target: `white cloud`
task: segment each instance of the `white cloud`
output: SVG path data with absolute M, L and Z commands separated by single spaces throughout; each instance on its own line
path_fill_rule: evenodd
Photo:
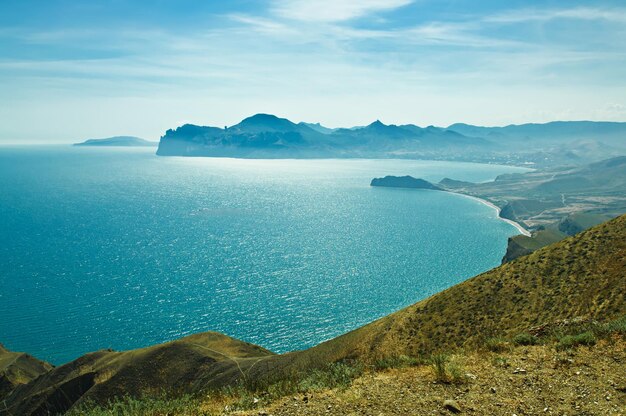
M 304 0 L 276 0 L 272 8 L 273 13 L 281 17 L 289 19 L 305 21 L 330 22 L 335 22 L 344 21 L 364 16 L 370 13 L 395 9 L 409 4 L 413 2 L 412 0 L 320 0 L 316 1 Z
M 539 9 L 523 9 L 495 15 L 482 19 L 486 22 L 501 23 L 519 23 L 531 21 L 546 21 L 558 19 L 597 20 L 626 23 L 626 9 L 603 9 L 597 8 L 577 7 L 579 8 L 538 10 Z
M 267 34 L 284 35 L 298 33 L 288 26 L 273 20 L 242 14 L 233 14 L 228 17 L 236 22 L 253 27 L 258 32 Z

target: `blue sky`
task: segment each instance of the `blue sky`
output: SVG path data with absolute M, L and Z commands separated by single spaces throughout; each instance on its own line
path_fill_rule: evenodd
M 626 121 L 626 4 L 622 1 L 517 1 L 341 0 L 135 1 L 0 0 L 0 142 L 70 142 L 86 138 L 130 134 L 156 140 L 167 129 L 188 122 L 206 125 L 232 125 L 248 115 L 260 112 L 272 113 L 298 121 L 320 122 L 331 127 L 367 124 L 376 119 L 395 124 L 444 125 L 459 122 L 488 125 L 582 119 Z

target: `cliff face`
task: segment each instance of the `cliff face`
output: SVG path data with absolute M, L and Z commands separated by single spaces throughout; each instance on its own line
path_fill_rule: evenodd
M 626 315 L 626 216 L 622 216 L 475 277 L 368 325 L 304 351 L 275 355 L 261 348 L 215 333 L 198 334 L 165 344 L 127 352 L 102 351 L 86 355 L 66 365 L 50 370 L 25 384 L 17 386 L 5 399 L 6 409 L 0 411 L 1 415 L 29 415 L 54 413 L 91 400 L 101 403 L 125 395 L 138 396 L 143 393 L 163 390 L 185 393 L 219 389 L 224 386 L 242 383 L 248 386 L 265 385 L 342 360 L 356 360 L 370 364 L 384 358 L 403 356 L 418 357 L 462 347 L 469 349 L 484 344 L 485 339 L 494 336 L 512 336 L 542 324 L 580 317 L 605 321 Z

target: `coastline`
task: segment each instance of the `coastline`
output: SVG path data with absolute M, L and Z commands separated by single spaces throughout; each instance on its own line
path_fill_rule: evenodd
M 524 228 L 521 224 L 512 220 L 505 218 L 500 215 L 501 209 L 497 206 L 491 202 L 481 198 L 470 195 L 465 194 L 451 191 L 447 191 L 467 198 L 473 199 L 483 204 L 492 208 L 496 211 L 497 216 L 499 219 L 512 225 L 523 235 L 528 237 L 532 236 L 530 232 Z

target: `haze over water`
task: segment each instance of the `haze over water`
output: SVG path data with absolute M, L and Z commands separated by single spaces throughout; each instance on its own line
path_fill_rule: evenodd
M 167 158 L 154 156 L 154 149 L 77 148 L 54 146 L 46 147 L 0 147 L 0 341 L 11 350 L 23 351 L 58 364 L 99 348 L 127 349 L 145 346 L 202 331 L 214 330 L 280 352 L 305 348 L 355 328 L 498 265 L 505 250 L 507 237 L 518 232 L 513 226 L 498 219 L 494 210 L 476 201 L 445 192 L 369 187 L 370 179 L 390 174 L 410 175 L 437 182 L 444 177 L 470 181 L 487 181 L 502 173 L 524 171 L 520 168 L 464 163 L 399 160 L 248 160 L 205 158 Z

